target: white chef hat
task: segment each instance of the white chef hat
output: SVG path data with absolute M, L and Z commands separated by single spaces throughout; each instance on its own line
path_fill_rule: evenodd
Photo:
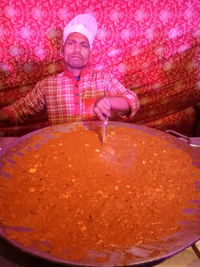
M 64 44 L 66 40 L 70 33 L 77 32 L 82 34 L 87 37 L 91 48 L 92 46 L 92 44 L 97 32 L 97 28 L 98 28 L 97 22 L 94 16 L 90 14 L 82 14 L 75 16 L 65 27 L 63 33 L 63 42 Z

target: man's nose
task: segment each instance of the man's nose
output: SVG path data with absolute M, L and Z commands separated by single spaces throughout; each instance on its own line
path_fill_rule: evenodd
M 76 43 L 74 47 L 75 52 L 76 51 L 80 51 L 80 44 L 78 43 Z

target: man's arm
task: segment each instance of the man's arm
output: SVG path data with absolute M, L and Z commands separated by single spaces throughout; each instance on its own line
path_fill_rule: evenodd
M 106 75 L 104 78 L 104 82 L 106 83 L 105 94 L 105 96 L 97 100 L 94 106 L 94 111 L 100 120 L 104 121 L 106 117 L 110 117 L 114 110 L 118 117 L 122 119 L 122 114 L 126 116 L 129 120 L 133 117 L 138 110 L 140 105 L 139 102 L 137 95 L 132 91 L 130 89 L 126 89 L 120 82 L 111 75 Z
M 129 104 L 127 100 L 123 97 L 105 97 L 98 99 L 94 107 L 94 112 L 96 113 L 100 120 L 104 121 L 107 116 L 108 118 L 111 116 L 111 112 L 112 110 L 114 111 L 121 112 L 127 115 L 128 114 L 130 113 L 131 109 Z
M 43 81 L 41 81 L 34 87 L 32 91 L 27 94 L 26 96 L 19 99 L 10 105 L 2 108 L 0 111 L 0 121 L 10 121 L 14 123 L 22 122 L 26 120 L 28 115 L 35 115 L 45 108 L 45 104 L 44 89 L 44 85 Z

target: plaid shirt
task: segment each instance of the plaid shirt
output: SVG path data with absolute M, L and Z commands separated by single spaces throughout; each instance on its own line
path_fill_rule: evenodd
M 81 72 L 80 78 L 78 81 L 74 79 L 73 75 L 66 71 L 58 75 L 49 77 L 37 83 L 33 90 L 25 97 L 20 99 L 8 106 L 3 108 L 7 113 L 11 121 L 16 123 L 18 120 L 22 121 L 26 119 L 28 115 L 34 115 L 45 109 L 47 109 L 49 124 L 59 124 L 67 122 L 90 120 L 99 120 L 93 110 L 94 104 L 98 98 L 105 96 L 118 96 L 125 97 L 129 104 L 131 109 L 131 114 L 127 117 L 131 118 L 136 113 L 139 108 L 139 102 L 137 96 L 131 90 L 127 89 L 115 79 L 112 75 L 101 72 L 97 72 L 87 68 Z M 124 117 L 119 115 L 119 119 Z

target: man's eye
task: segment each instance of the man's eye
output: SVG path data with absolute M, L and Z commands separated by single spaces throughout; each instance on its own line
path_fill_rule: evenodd
M 82 47 L 89 49 L 89 45 L 85 43 L 84 44 L 83 42 Z
M 69 45 L 73 45 L 73 41 L 68 41 L 67 44 Z

